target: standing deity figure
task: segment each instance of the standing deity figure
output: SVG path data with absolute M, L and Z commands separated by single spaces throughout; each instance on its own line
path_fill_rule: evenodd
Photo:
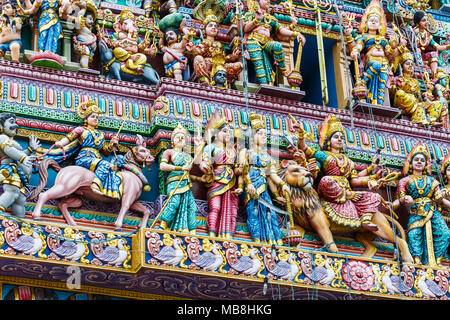
M 179 80 L 183 80 L 183 72 L 186 68 L 188 60 L 185 54 L 188 41 L 187 34 L 184 33 L 184 18 L 182 14 L 172 14 L 162 19 L 159 24 L 159 28 L 164 34 L 164 38 L 160 38 L 159 47 L 163 54 L 163 62 L 166 76 L 172 78 Z M 183 30 L 183 33 L 179 30 Z
M 81 68 L 88 69 L 91 62 L 92 62 L 97 45 L 97 36 L 91 31 L 97 18 L 97 9 L 94 2 L 91 0 L 82 0 L 72 4 L 80 9 L 76 17 L 71 17 L 67 20 L 75 22 L 75 27 L 76 33 L 73 37 L 74 48 L 78 55 L 79 55 Z
M 196 234 L 196 217 L 198 209 L 191 189 L 192 185 L 189 173 L 192 167 L 193 162 L 193 158 L 184 150 L 189 136 L 188 132 L 179 122 L 171 136 L 171 140 L 172 148 L 167 150 L 163 153 L 160 165 L 160 170 L 164 171 L 169 173 L 166 180 L 167 192 L 169 197 L 159 217 L 160 223 L 160 228 L 175 231 L 193 234 Z
M 194 10 L 193 17 L 203 22 L 204 30 L 204 36 L 202 41 L 198 44 L 194 46 L 190 43 L 190 52 L 193 57 L 193 63 L 194 71 L 200 82 L 205 85 L 210 85 L 214 86 L 225 87 L 233 82 L 243 69 L 243 63 L 238 61 L 241 56 L 238 48 L 235 48 L 232 53 L 227 55 L 225 52 L 224 45 L 217 39 L 219 30 L 219 24 L 223 18 L 223 12 L 220 6 L 211 0 L 205 0 L 198 5 Z M 227 83 L 221 83 L 223 72 L 225 72 Z M 214 79 L 219 71 L 220 73 L 218 82 Z
M 400 205 L 405 205 L 410 208 L 410 213 L 407 226 L 408 247 L 414 259 L 414 263 L 435 266 L 440 265 L 450 243 L 450 231 L 443 218 L 438 208 L 438 203 L 442 202 L 442 193 L 440 192 L 439 183 L 435 178 L 431 176 L 431 158 L 426 146 L 420 142 L 410 151 L 404 163 L 403 170 L 404 177 L 399 181 L 396 195 L 397 199 L 393 203 L 394 209 Z
M 124 9 L 116 18 L 116 20 L 113 25 L 114 32 L 107 42 L 112 49 L 114 58 L 121 62 L 121 71 L 129 74 L 140 75 L 144 74 L 144 68 L 147 62 L 147 55 L 153 56 L 156 55 L 156 47 L 150 45 L 150 41 L 147 37 L 143 40 L 140 39 L 138 29 L 136 22 L 136 18 L 132 11 L 128 9 Z
M 0 18 L 0 57 L 4 56 L 6 52 L 10 51 L 12 61 L 18 62 L 20 55 L 20 51 L 22 47 L 21 37 L 22 19 L 18 17 L 16 11 L 15 6 L 13 6 L 10 0 L 8 0 L 2 3 L 1 8 L 2 14 Z
M 18 126 L 16 122 L 16 115 L 9 113 L 2 113 L 0 116 L 0 127 L 1 131 L 0 136 L 0 178 L 3 190 L 3 194 L 0 197 L 0 211 L 5 212 L 7 208 L 11 208 L 13 215 L 23 218 L 25 215 L 25 206 L 26 198 L 25 185 L 27 185 L 32 171 L 33 163 L 36 157 L 33 153 L 39 148 L 40 144 L 35 136 L 30 136 L 28 148 L 24 151 L 22 147 L 14 138 L 17 134 Z
M 364 53 L 364 70 L 361 79 L 357 79 L 357 85 L 367 88 L 367 98 L 369 103 L 376 105 L 383 105 L 384 101 L 390 72 L 389 65 L 389 60 L 399 53 L 396 48 L 398 44 L 397 35 L 392 33 L 389 40 L 385 37 L 387 27 L 385 14 L 379 0 L 372 0 L 365 10 L 365 12 L 361 20 L 360 29 L 361 36 L 357 36 L 352 44 L 353 48 L 351 52 L 351 58 L 357 61 L 361 53 Z
M 273 40 L 273 36 L 278 36 L 290 38 L 294 37 L 299 41 L 299 45 L 303 46 L 306 41 L 305 37 L 297 31 L 293 31 L 289 28 L 282 28 L 275 17 L 269 13 L 270 0 L 258 0 L 258 3 L 255 3 L 255 8 L 249 8 L 249 12 L 244 15 L 244 24 L 243 28 L 247 38 L 246 43 L 246 48 L 255 69 L 257 79 L 259 84 L 267 84 L 274 85 L 275 79 L 270 61 L 272 54 L 278 67 L 286 77 L 289 73 L 285 63 L 285 56 L 283 51 L 283 47 L 281 43 Z
M 443 120 L 447 115 L 448 113 L 446 105 L 440 101 L 426 101 L 427 99 L 421 99 L 421 92 L 418 80 L 414 77 L 414 58 L 410 51 L 407 50 L 399 56 L 399 62 L 402 72 L 401 76 L 397 77 L 393 86 L 395 93 L 393 104 L 396 107 L 402 110 L 409 115 L 412 122 L 422 125 L 442 126 Z M 435 87 L 432 83 L 431 87 Z
M 443 199 L 442 210 L 442 214 L 448 226 L 449 224 L 450 226 L 450 152 L 444 159 L 441 165 L 440 171 L 442 182 L 443 180 L 444 186 L 440 191 L 441 195 Z
M 33 15 L 40 11 L 38 26 L 39 35 L 38 42 L 38 52 L 45 52 L 56 53 L 58 49 L 59 40 L 63 38 L 62 28 L 59 16 L 67 17 L 72 7 L 69 0 L 35 0 L 32 5 L 31 0 L 25 0 L 26 9 L 20 8 L 20 13 L 27 15 Z
M 270 183 L 281 188 L 282 193 L 290 193 L 290 189 L 282 179 L 277 175 L 277 165 L 272 157 L 266 151 L 267 135 L 265 125 L 261 120 L 260 116 L 252 112 L 251 115 L 251 126 L 253 130 L 251 148 L 241 150 L 239 157 L 239 164 L 245 166 L 241 177 L 245 184 L 244 201 L 247 214 L 247 226 L 253 241 L 268 244 L 283 245 L 281 230 L 277 220 L 277 215 L 275 211 L 258 200 L 261 199 L 272 205 L 272 200 L 269 193 L 270 187 Z
M 64 157 L 71 157 L 76 155 L 75 160 L 75 165 L 89 169 L 95 173 L 95 177 L 91 186 L 92 190 L 107 197 L 120 200 L 123 192 L 122 176 L 116 171 L 124 165 L 124 157 L 120 155 L 110 161 L 103 159 L 102 154 L 106 157 L 118 146 L 118 139 L 115 135 L 108 144 L 105 140 L 104 135 L 98 128 L 98 122 L 102 113 L 100 109 L 94 101 L 90 100 L 88 102 L 79 104 L 77 112 L 78 116 L 83 120 L 83 124 L 75 128 L 63 138 L 53 144 L 57 149 L 46 152 L 46 157 L 52 158 L 58 162 Z M 43 153 L 43 149 L 38 152 Z
M 216 110 L 208 121 L 205 139 L 207 143 L 203 151 L 202 160 L 199 166 L 201 171 L 206 175 L 212 176 L 212 180 L 207 183 L 208 188 L 207 195 L 209 210 L 207 218 L 207 223 L 208 231 L 210 236 L 217 236 L 231 239 L 236 231 L 236 223 L 239 201 L 238 194 L 242 193 L 242 188 L 236 188 L 237 181 L 235 164 L 237 163 L 238 156 L 231 135 L 231 129 L 227 119 Z
M 303 151 L 308 158 L 315 158 L 319 164 L 323 175 L 318 186 L 318 192 L 322 199 L 321 202 L 324 210 L 330 219 L 336 224 L 354 228 L 361 227 L 372 231 L 376 231 L 377 227 L 372 221 L 372 217 L 377 212 L 382 199 L 378 193 L 367 191 L 354 191 L 351 187 L 367 187 L 370 189 L 377 188 L 379 184 L 376 180 L 375 174 L 371 175 L 374 170 L 375 164 L 373 163 L 363 170 L 359 172 L 356 171 L 354 163 L 348 156 L 344 154 L 345 142 L 345 131 L 340 121 L 333 113 L 326 117 L 321 126 L 319 136 L 319 145 L 321 150 L 315 150 L 311 147 L 307 145 L 304 139 L 304 132 L 298 124 L 294 125 L 299 132 L 298 148 Z
M 450 44 L 444 45 L 439 45 L 433 38 L 432 34 L 428 31 L 429 25 L 429 21 L 424 11 L 419 10 L 415 12 L 413 19 L 415 27 L 414 30 L 416 34 L 416 43 L 418 52 L 421 56 L 422 60 L 425 65 L 429 66 L 432 72 L 432 77 L 436 76 L 438 69 L 438 61 L 439 53 L 446 50 L 450 49 Z

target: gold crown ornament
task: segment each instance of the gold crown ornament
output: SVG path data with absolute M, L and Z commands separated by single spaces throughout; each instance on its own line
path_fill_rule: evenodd
M 91 99 L 90 99 L 86 102 L 80 103 L 77 108 L 77 114 L 81 119 L 85 119 L 94 113 L 101 114 L 102 114 L 102 112 L 95 101 Z
M 409 153 L 404 163 L 403 170 L 403 175 L 406 176 L 409 174 L 411 174 L 410 170 L 412 170 L 412 161 L 414 157 L 418 154 L 423 154 L 426 158 L 426 163 L 423 174 L 426 175 L 430 175 L 432 171 L 431 162 L 431 157 L 429 152 L 426 146 L 421 142 L 419 142 Z
M 214 129 L 212 130 L 217 130 L 221 129 L 224 125 L 228 124 L 228 121 L 224 115 L 220 114 L 220 112 L 216 109 L 208 121 L 206 128 L 207 130 Z
M 264 123 L 261 118 L 261 116 L 253 112 L 251 112 L 250 116 L 250 120 L 251 126 L 254 131 L 258 131 L 258 130 L 266 127 Z
M 171 135 L 171 142 L 173 142 L 174 137 L 178 134 L 183 134 L 186 138 L 188 135 L 188 131 L 182 126 L 180 122 L 178 122 L 178 124 L 176 128 L 173 131 Z
M 202 21 L 203 25 L 206 26 L 210 22 L 216 22 L 218 25 L 222 21 L 224 17 L 222 7 L 221 9 L 220 5 L 213 0 L 204 0 L 194 9 L 193 13 L 193 17 L 198 20 Z
M 85 0 L 87 9 L 87 12 L 92 12 L 92 13 L 94 16 L 94 21 L 98 20 L 97 19 L 98 11 L 96 6 L 93 0 Z
M 402 65 L 405 61 L 411 60 L 412 61 L 414 61 L 414 57 L 413 55 L 409 50 L 405 50 L 405 52 L 403 52 L 400 56 L 399 61 Z
M 361 19 L 360 28 L 360 33 L 366 33 L 367 31 L 367 21 L 371 15 L 377 15 L 380 19 L 380 27 L 379 34 L 383 36 L 386 33 L 387 23 L 384 11 L 381 5 L 379 0 L 372 0 L 368 6 L 366 7 L 365 12 L 362 17 Z
M 116 17 L 116 22 L 119 21 L 117 22 L 123 23 L 124 20 L 130 19 L 134 21 L 135 20 L 135 16 L 132 11 L 128 9 L 123 9 L 120 14 Z
M 324 145 L 327 139 L 329 139 L 334 133 L 339 132 L 340 132 L 345 135 L 344 129 L 342 124 L 340 120 L 333 114 L 329 114 L 322 123 L 320 128 L 319 137 L 319 145 L 322 150 L 323 150 L 325 146 Z

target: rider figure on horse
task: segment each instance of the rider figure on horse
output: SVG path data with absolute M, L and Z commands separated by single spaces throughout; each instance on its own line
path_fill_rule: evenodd
M 77 111 L 78 116 L 83 120 L 83 125 L 75 128 L 62 139 L 56 142 L 54 146 L 60 149 L 48 152 L 48 156 L 59 162 L 57 158 L 61 158 L 61 149 L 63 149 L 65 154 L 69 156 L 78 153 L 75 159 L 75 165 L 89 169 L 95 173 L 95 177 L 90 187 L 95 191 L 107 197 L 120 200 L 123 194 L 122 175 L 116 171 L 124 165 L 124 158 L 121 154 L 111 160 L 103 159 L 102 154 L 106 157 L 119 145 L 117 136 L 114 136 L 108 144 L 105 140 L 104 135 L 98 128 L 98 122 L 99 118 L 102 113 L 95 101 L 89 100 L 88 102 L 80 104 Z

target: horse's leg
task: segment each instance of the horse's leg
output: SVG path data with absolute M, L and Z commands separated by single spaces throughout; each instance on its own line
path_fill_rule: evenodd
M 310 219 L 310 223 L 314 230 L 316 231 L 323 242 L 331 252 L 338 252 L 338 248 L 334 242 L 333 236 L 330 230 L 330 224 L 324 212 L 320 210 L 316 210 L 316 212 L 312 214 Z
M 124 182 L 124 191 L 121 202 L 121 208 L 119 212 L 118 217 L 114 225 L 116 226 L 115 231 L 121 231 L 122 223 L 123 225 L 123 220 L 126 214 L 132 205 L 135 201 L 136 200 L 134 191 L 130 187 L 130 191 L 126 192 L 126 187 L 125 189 L 126 184 Z
M 378 226 L 378 230 L 373 232 L 378 236 L 394 244 L 397 240 L 397 245 L 398 245 L 401 256 L 404 262 L 413 262 L 413 259 L 409 251 L 408 246 L 406 241 L 400 237 L 395 235 L 393 230 L 390 225 L 387 219 L 380 212 L 376 212 L 372 218 L 372 222 Z
M 147 209 L 141 202 L 137 201 L 136 201 L 131 205 L 130 210 L 134 211 L 143 215 L 139 228 L 144 228 L 148 225 L 147 224 L 150 214 L 150 210 Z
M 72 226 L 76 226 L 76 224 L 73 218 L 70 214 L 68 210 L 68 208 L 76 208 L 81 206 L 82 205 L 82 201 L 79 197 L 75 196 L 68 196 L 70 197 L 63 198 L 60 202 L 58 206 L 66 221 L 68 225 Z
M 42 207 L 47 201 L 60 198 L 74 193 L 79 187 L 83 186 L 90 185 L 91 180 L 91 176 L 81 175 L 71 175 L 69 179 L 65 175 L 61 176 L 61 171 L 55 180 L 54 186 L 49 189 L 45 192 L 40 194 L 36 205 L 32 215 L 32 219 L 40 219 Z
M 373 244 L 372 242 L 375 238 L 375 234 L 368 232 L 358 232 L 355 237 L 357 241 L 361 243 L 364 246 L 365 250 L 361 256 L 370 258 L 371 257 L 376 253 L 377 249 Z

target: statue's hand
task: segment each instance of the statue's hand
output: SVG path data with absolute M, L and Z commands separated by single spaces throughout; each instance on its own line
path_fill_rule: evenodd
M 288 185 L 287 186 L 286 184 L 282 186 L 282 190 L 281 188 L 283 194 L 287 194 L 286 193 L 290 195 L 291 195 L 291 191 Z
M 22 163 L 26 166 L 28 167 L 32 166 L 34 161 L 36 160 L 36 156 L 34 155 L 30 156 L 26 156 Z
M 300 33 L 297 37 L 298 42 L 303 46 L 304 46 L 306 42 L 306 38 L 301 34 Z
M 255 197 L 256 193 L 256 190 L 253 184 L 248 184 L 246 188 L 247 188 L 247 191 L 248 193 L 252 198 Z
M 414 200 L 411 196 L 407 195 L 406 197 L 405 195 L 404 203 L 409 206 L 415 205 L 414 204 Z
M 29 138 L 29 147 L 32 149 L 30 150 L 36 151 L 41 145 L 39 140 L 33 135 L 32 134 Z
M 190 171 L 192 167 L 192 164 L 184 164 L 186 165 L 182 166 L 182 170 L 185 171 Z

